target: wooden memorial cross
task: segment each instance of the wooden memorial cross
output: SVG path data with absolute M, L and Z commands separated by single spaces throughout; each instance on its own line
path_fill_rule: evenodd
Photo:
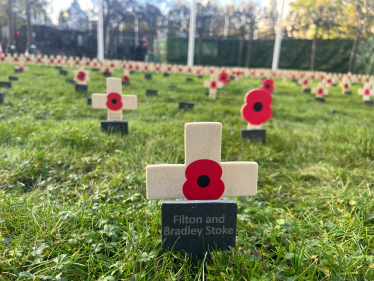
M 56 65 L 59 67 L 61 67 L 63 63 L 63 60 L 59 54 L 56 59 Z
M 137 110 L 137 95 L 122 95 L 122 82 L 120 78 L 107 78 L 107 94 L 92 94 L 92 107 L 99 109 L 108 109 L 108 121 L 123 121 L 123 115 L 122 110 Z
M 74 79 L 78 85 L 87 85 L 87 82 L 90 81 L 89 75 L 89 71 L 85 71 L 83 66 L 78 70 L 76 70 L 74 71 L 75 77 Z
M 130 83 L 130 74 L 129 70 L 125 69 L 124 70 L 124 75 L 122 80 L 122 84 L 129 85 Z
M 236 238 L 237 205 L 235 200 L 219 200 L 220 197 L 249 196 L 256 196 L 257 190 L 258 166 L 256 162 L 221 162 L 222 124 L 217 122 L 209 123 L 186 123 L 185 128 L 185 164 L 173 164 L 151 165 L 147 166 L 146 173 L 147 199 L 151 200 L 166 199 L 187 199 L 192 201 L 167 201 L 162 203 L 162 246 L 164 250 L 184 251 L 202 260 L 209 248 L 220 250 L 228 250 L 235 247 Z
M 344 79 L 342 83 L 341 82 L 342 89 L 342 93 L 345 94 L 350 95 L 353 93 L 350 91 L 349 90 L 351 84 L 350 81 L 349 77 L 348 79 Z
M 214 75 L 213 74 L 210 81 L 205 81 L 203 86 L 209 88 L 209 97 L 213 99 L 216 99 L 217 89 L 219 89 L 223 88 L 224 84 L 222 82 L 218 81 L 217 77 Z
M 316 95 L 315 99 L 319 101 L 324 101 L 324 95 L 328 95 L 329 91 L 328 89 L 324 89 L 324 84 L 323 82 L 319 82 L 318 87 L 312 89 L 312 94 L 316 94 Z
M 359 95 L 363 95 L 363 99 L 364 103 L 368 104 L 373 105 L 373 101 L 370 101 L 370 96 L 373 95 L 374 95 L 374 90 L 371 89 L 371 87 L 370 83 L 365 83 L 363 89 L 359 89 L 358 92 Z
M 307 87 L 311 84 L 311 83 L 309 79 L 305 77 L 301 79 L 300 80 L 299 82 L 302 86 L 302 92 L 307 93 L 307 92 L 310 93 L 310 88 Z

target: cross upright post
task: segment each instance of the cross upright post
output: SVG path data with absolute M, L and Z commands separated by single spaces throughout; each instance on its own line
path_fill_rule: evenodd
M 218 81 L 217 77 L 216 75 L 212 75 L 210 81 L 205 81 L 204 83 L 204 87 L 209 88 L 209 97 L 213 99 L 216 99 L 217 91 L 217 89 L 222 89 L 224 85 L 222 82 Z

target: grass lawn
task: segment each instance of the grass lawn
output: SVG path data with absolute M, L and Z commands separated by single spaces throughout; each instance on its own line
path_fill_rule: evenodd
M 229 83 L 224 90 L 219 91 L 217 101 L 206 98 L 202 80 L 195 78 L 193 82 L 186 82 L 186 76 L 173 75 L 167 78 L 155 73 L 153 80 L 147 82 L 141 73 L 131 75 L 131 86 L 123 86 L 124 94 L 138 94 L 138 111 L 124 111 L 124 120 L 129 121 L 129 136 L 102 134 L 99 120 L 106 120 L 108 111 L 93 109 L 87 105 L 87 94 L 77 93 L 53 67 L 30 66 L 30 72 L 19 74 L 20 79 L 10 90 L 4 89 L 5 101 L 0 107 L 0 280 L 258 280 L 374 280 L 374 201 L 373 197 L 374 177 L 374 109 L 364 105 L 357 91 L 361 84 L 352 87 L 353 96 L 343 96 L 340 86 L 331 89 L 324 104 L 314 101 L 314 95 L 301 93 L 301 88 L 293 83 L 276 80 L 273 96 L 273 118 L 264 126 L 267 130 L 267 144 L 253 143 L 240 140 L 240 130 L 248 126 L 239 113 L 246 91 L 259 87 L 259 79 L 243 79 Z M 184 123 L 198 121 L 217 121 L 223 123 L 222 161 L 256 161 L 259 165 L 258 194 L 252 198 L 235 198 L 238 202 L 237 248 L 229 252 L 216 252 L 210 261 L 199 264 L 189 264 L 186 254 L 161 251 L 160 201 L 147 201 L 145 187 L 145 166 L 151 164 L 184 164 Z M 106 93 L 106 81 L 101 73 L 90 72 L 89 93 Z M 5 81 L 13 71 L 13 66 L 0 65 L 0 81 Z M 188 111 L 178 111 L 178 101 L 195 102 L 195 109 Z M 147 97 L 145 93 L 146 88 L 159 90 L 159 96 Z M 177 88 L 169 89 L 168 84 L 178 84 Z M 114 76 L 121 77 L 122 71 L 115 71 Z M 69 79 L 74 74 L 69 70 Z

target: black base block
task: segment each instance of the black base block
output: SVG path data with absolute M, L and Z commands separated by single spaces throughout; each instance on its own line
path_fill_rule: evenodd
M 145 73 L 144 78 L 148 80 L 152 80 L 152 74 L 146 74 Z
M 352 95 L 352 92 L 350 91 L 345 91 L 344 94 L 347 95 Z
M 267 78 L 264 77 L 260 78 L 260 83 L 262 84 L 264 80 L 267 80 L 265 79 Z
M 265 143 L 266 141 L 266 130 L 262 129 L 258 129 L 260 130 L 241 130 L 241 138 L 250 140 L 251 142 L 255 141 L 259 141 Z
M 60 70 L 60 75 L 67 76 L 68 72 L 69 71 L 64 70 Z
M 124 135 L 128 135 L 128 122 L 126 121 L 106 121 L 102 120 L 101 123 L 101 130 L 109 134 L 116 133 L 121 133 L 122 137 Z
M 130 82 L 122 81 L 122 85 L 130 85 Z
M 4 93 L 0 92 L 0 104 L 4 102 Z
M 15 73 L 22 73 L 24 71 L 21 69 L 15 69 Z
M 162 224 L 161 222 L 162 234 L 162 250 L 179 251 L 184 251 L 196 258 L 202 260 L 209 250 L 218 250 L 225 251 L 236 247 L 237 204 L 235 200 L 214 200 L 210 201 L 200 200 L 198 201 L 170 201 L 162 202 L 161 208 Z
M 350 84 L 352 85 L 356 85 L 358 83 L 354 82 L 352 83 Z
M 12 83 L 10 82 L 0 82 L 0 88 L 12 88 Z
M 93 98 L 89 97 L 87 99 L 87 105 L 92 105 L 92 99 Z
M 135 72 L 136 71 L 132 70 L 131 69 L 130 74 L 134 74 Z
M 235 80 L 235 76 L 230 76 L 230 81 L 234 81 Z
M 303 91 L 303 93 L 311 93 L 311 89 L 309 88 L 304 88 Z
M 325 102 L 325 99 L 320 97 L 315 97 L 315 100 L 323 103 Z
M 111 77 L 113 75 L 109 72 L 103 72 L 103 76 L 107 77 Z
M 60 70 L 63 68 L 60 66 L 55 66 L 55 69 Z
M 149 96 L 154 96 L 158 95 L 158 91 L 156 90 L 148 90 L 147 88 L 146 93 L 146 95 Z
M 332 82 L 331 87 L 336 87 L 337 85 L 337 83 L 333 83 Z
M 9 76 L 9 80 L 12 81 L 17 81 L 20 79 L 16 76 Z
M 195 81 L 191 78 L 186 78 L 186 81 L 188 82 L 192 82 Z
M 374 101 L 370 100 L 371 101 L 364 101 L 365 104 L 369 106 L 373 106 L 374 105 Z
M 169 77 L 171 75 L 168 73 L 164 73 L 163 76 L 165 77 Z
M 298 81 L 299 80 L 295 79 L 290 80 L 295 83 L 298 83 Z
M 71 84 L 75 84 L 76 83 L 74 79 L 66 79 L 66 83 L 67 82 Z
M 194 103 L 184 102 L 179 102 L 179 109 L 193 109 L 194 105 Z
M 97 72 L 101 69 L 96 68 L 92 68 L 93 73 L 94 72 Z
M 209 96 L 209 91 L 206 91 L 205 94 L 207 96 Z
M 174 88 L 178 86 L 174 84 L 173 84 L 172 84 L 167 87 L 172 88 Z
M 76 84 L 75 89 L 76 91 L 81 92 L 87 92 L 88 90 L 88 86 L 86 85 L 82 85 Z
M 203 77 L 203 75 L 198 75 L 197 78 L 202 79 Z

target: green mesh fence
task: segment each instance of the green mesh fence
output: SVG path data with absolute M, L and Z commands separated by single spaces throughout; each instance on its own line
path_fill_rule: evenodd
M 344 73 L 348 71 L 348 67 L 350 54 L 353 43 L 353 40 L 345 40 L 337 39 L 335 40 L 318 40 L 315 64 L 316 70 L 331 72 L 339 72 Z M 235 39 L 208 38 L 202 40 L 202 65 L 227 66 L 237 66 L 238 55 L 239 51 L 239 40 Z M 283 39 L 281 47 L 281 51 L 279 64 L 279 68 L 284 69 L 292 69 L 309 70 L 312 46 L 312 40 L 299 40 Z M 250 67 L 257 68 L 271 68 L 274 45 L 274 40 L 253 40 L 251 48 Z M 177 64 L 186 64 L 187 60 L 188 44 L 188 38 L 169 37 L 167 43 L 167 59 L 168 63 Z M 365 39 L 360 45 L 357 56 L 361 59 L 359 64 L 354 69 L 354 73 L 369 73 L 374 71 L 374 67 L 370 68 L 362 66 L 362 58 L 368 57 L 362 54 L 367 53 L 369 49 Z M 243 45 L 243 51 L 240 65 L 244 67 L 245 63 L 247 50 L 247 42 L 245 41 Z M 194 62 L 198 65 L 198 39 L 195 40 L 195 53 Z

